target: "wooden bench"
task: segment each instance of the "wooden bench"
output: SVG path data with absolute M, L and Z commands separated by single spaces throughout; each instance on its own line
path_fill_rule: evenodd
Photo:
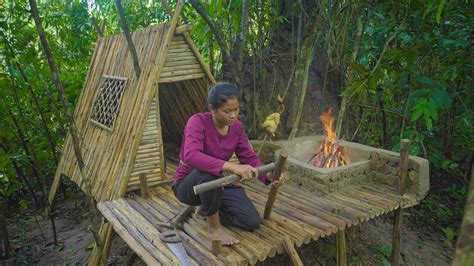
M 252 232 L 247 232 L 234 228 L 225 228 L 226 232 L 241 240 L 239 244 L 229 247 L 222 247 L 222 253 L 215 256 L 212 252 L 211 240 L 206 236 L 206 222 L 193 216 L 187 218 L 177 230 L 193 263 L 202 265 L 243 264 L 254 264 L 258 261 L 262 261 L 285 251 L 284 244 L 285 239 L 289 239 L 296 247 L 335 233 L 401 207 L 415 205 L 416 199 L 400 196 L 394 188 L 382 185 L 372 184 L 349 187 L 333 193 L 319 197 L 288 185 L 283 185 L 280 189 L 273 208 L 273 212 L 269 220 L 262 219 L 260 228 Z M 169 185 L 150 189 L 149 196 L 145 198 L 137 194 L 132 194 L 127 197 L 112 201 L 98 203 L 98 208 L 114 229 L 136 254 L 148 264 L 179 264 L 179 262 L 159 238 L 159 233 L 168 230 L 158 224 L 170 221 L 185 205 L 181 204 L 175 197 Z M 248 195 L 251 199 L 262 216 L 270 187 L 255 181 L 249 181 L 244 186 Z

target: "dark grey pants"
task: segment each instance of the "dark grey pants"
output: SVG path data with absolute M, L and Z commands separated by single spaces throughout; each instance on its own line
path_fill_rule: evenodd
M 211 174 L 195 169 L 190 173 L 181 181 L 173 186 L 174 194 L 182 203 L 193 206 L 201 206 L 202 215 L 209 216 L 219 212 L 220 221 L 223 226 L 233 226 L 247 231 L 251 231 L 259 227 L 260 223 L 260 217 L 255 207 L 246 194 L 242 187 L 234 186 L 228 186 L 223 189 L 219 188 L 204 192 L 199 195 L 194 195 L 193 188 L 196 185 L 217 179 L 218 177 Z

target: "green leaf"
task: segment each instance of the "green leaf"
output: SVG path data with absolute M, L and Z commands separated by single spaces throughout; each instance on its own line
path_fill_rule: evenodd
M 362 80 L 357 80 L 353 81 L 349 87 L 349 91 L 352 92 L 360 90 L 363 86 L 362 86 L 364 81 Z
M 431 117 L 430 116 L 429 112 L 424 112 L 424 118 L 425 124 L 429 130 L 432 130 L 433 126 Z
M 374 92 L 376 91 L 377 83 L 377 78 L 373 76 L 369 79 L 368 83 L 369 87 L 370 90 Z
M 451 108 L 452 100 L 451 96 L 450 96 L 444 88 L 438 88 L 440 89 L 435 90 L 432 95 L 431 98 L 436 103 L 439 108 L 446 110 L 450 108 Z
M 435 1 L 431 2 L 425 11 L 423 15 L 423 18 L 425 18 L 427 14 L 431 12 L 433 10 L 435 2 L 433 2 Z
M 367 72 L 367 70 L 356 62 L 353 61 L 349 63 L 349 67 L 354 70 L 354 71 L 360 75 L 361 75 Z
M 413 111 L 411 118 L 411 121 L 415 121 L 419 119 L 420 116 L 426 112 L 427 106 L 427 101 L 424 99 L 422 99 L 414 106 Z
M 22 212 L 28 209 L 28 203 L 27 201 L 22 199 L 19 203 L 20 209 Z
M 380 20 L 384 20 L 384 18 L 383 14 L 382 14 L 378 12 L 374 12 L 376 11 L 373 12 L 375 16 L 379 18 Z
M 430 116 L 436 121 L 438 118 L 438 105 L 431 97 L 428 104 L 428 108 Z
M 443 8 L 445 4 L 445 0 L 440 0 L 440 2 L 439 2 L 436 14 L 436 21 L 439 25 L 440 24 L 441 16 L 441 14 L 443 10 Z
M 423 113 L 424 109 L 417 109 L 412 113 L 411 120 L 411 121 L 415 121 L 419 119 L 419 118 Z
M 94 243 L 92 243 L 88 245 L 84 248 L 85 251 L 89 251 L 93 249 L 94 247 Z

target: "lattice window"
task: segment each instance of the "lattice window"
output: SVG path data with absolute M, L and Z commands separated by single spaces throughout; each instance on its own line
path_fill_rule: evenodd
M 100 90 L 99 94 L 95 102 L 90 119 L 91 122 L 96 125 L 107 130 L 112 131 L 115 120 L 120 106 L 121 98 L 127 82 L 127 78 L 122 77 L 106 76 L 104 75 L 102 78 Z

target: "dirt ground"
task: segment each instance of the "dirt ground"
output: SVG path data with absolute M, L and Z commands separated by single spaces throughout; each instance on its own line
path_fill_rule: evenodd
M 71 198 L 64 200 L 60 199 L 57 205 L 57 214 L 56 223 L 59 245 L 54 245 L 50 222 L 38 215 L 34 216 L 30 213 L 19 214 L 15 217 L 8 217 L 9 224 L 8 229 L 15 257 L 6 261 L 0 261 L 0 265 L 34 264 L 38 265 L 67 264 L 82 265 L 86 264 L 92 248 L 93 236 L 87 229 L 89 223 L 87 218 L 89 214 L 86 210 L 84 198 L 81 194 L 76 194 Z M 346 237 L 348 252 L 347 256 L 350 265 L 389 265 L 390 248 L 391 244 L 392 215 L 386 215 L 347 230 Z M 413 228 L 408 217 L 402 236 L 402 256 L 404 265 L 450 265 L 454 251 L 445 245 L 440 234 L 436 232 L 431 232 L 425 228 Z M 336 252 L 335 245 L 335 237 L 331 236 L 303 246 L 297 250 L 305 265 L 334 265 Z M 115 235 L 112 246 L 108 264 L 115 265 L 145 265 L 133 253 L 119 237 Z M 290 265 L 290 261 L 286 254 L 281 254 L 267 260 L 259 265 Z

